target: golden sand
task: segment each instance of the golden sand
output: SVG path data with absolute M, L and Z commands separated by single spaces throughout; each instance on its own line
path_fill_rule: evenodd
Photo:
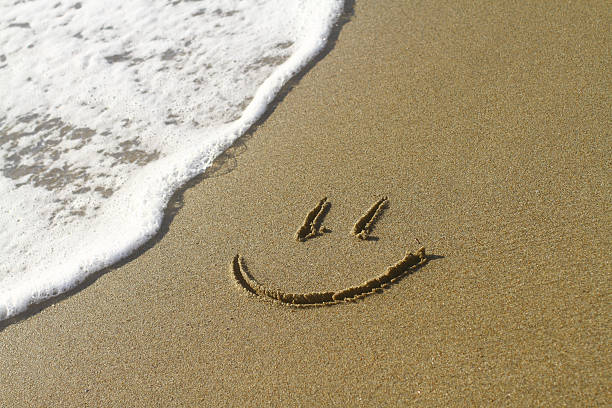
M 406 406 L 606 406 L 611 404 L 611 306 L 612 144 L 610 134 L 611 7 L 609 2 L 546 2 L 357 0 L 328 53 L 291 85 L 262 123 L 221 157 L 208 172 L 174 197 L 161 233 L 139 253 L 99 276 L 86 287 L 0 330 L 0 406 Z M 238 286 L 226 269 L 237 253 L 243 255 L 260 285 L 290 293 L 334 291 L 367 282 L 415 248 L 415 237 L 427 248 L 428 263 L 379 294 L 329 307 L 295 308 L 262 301 Z M 330 232 L 299 243 L 293 235 L 320 196 L 332 203 L 324 220 Z M 376 239 L 356 240 L 349 232 L 364 210 L 384 195 L 391 203 L 375 226 Z

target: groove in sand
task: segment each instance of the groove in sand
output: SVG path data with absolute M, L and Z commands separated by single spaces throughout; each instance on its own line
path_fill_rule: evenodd
M 405 273 L 411 270 L 415 270 L 427 263 L 428 259 L 425 253 L 425 248 L 421 247 L 415 254 L 407 252 L 404 258 L 392 266 L 388 267 L 386 272 L 357 286 L 336 291 L 301 293 L 285 293 L 278 289 L 266 288 L 257 282 L 253 276 L 248 272 L 243 259 L 240 255 L 236 255 L 231 264 L 231 270 L 236 282 L 248 292 L 254 295 L 289 306 L 303 307 L 310 306 L 323 306 L 337 304 L 341 302 L 352 301 L 362 298 L 379 290 L 398 279 Z
M 298 241 L 303 241 L 321 234 L 321 232 L 327 232 L 326 228 L 320 226 L 324 217 L 329 209 L 330 205 L 325 196 L 307 215 L 302 226 L 298 230 L 295 235 L 295 239 Z
M 388 199 L 386 196 L 381 198 L 371 206 L 368 210 L 362 217 L 358 219 L 353 228 L 352 234 L 362 240 L 367 240 L 372 229 L 376 219 L 388 205 Z

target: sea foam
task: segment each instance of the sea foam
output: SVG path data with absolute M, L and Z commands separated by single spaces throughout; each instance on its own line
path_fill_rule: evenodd
M 33 304 L 70 290 L 89 275 L 125 257 L 152 237 L 160 226 L 165 207 L 172 193 L 190 178 L 202 172 L 264 113 L 265 109 L 283 85 L 321 51 L 342 8 L 343 0 L 206 0 L 118 0 L 65 2 L 60 0 L 0 0 L 0 226 L 0 320 L 14 316 Z

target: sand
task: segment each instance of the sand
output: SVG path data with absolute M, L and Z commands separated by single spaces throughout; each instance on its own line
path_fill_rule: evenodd
M 162 232 L 142 250 L 73 293 L 4 325 L 0 333 L 0 400 L 2 406 L 373 406 L 377 405 L 602 406 L 611 404 L 611 203 L 610 2 L 427 2 L 366 0 L 350 4 L 343 25 L 326 54 L 290 86 L 258 126 L 215 163 L 214 168 L 182 190 L 171 202 Z M 295 308 L 250 295 L 236 283 L 229 265 L 238 253 L 260 285 L 292 293 L 338 291 L 372 279 L 422 245 L 426 248 L 429 262 L 391 285 L 361 299 L 320 307 Z M 330 204 L 318 235 L 301 242 L 294 237 L 307 215 L 325 196 Z M 383 195 L 389 200 L 364 241 L 352 235 L 354 223 Z

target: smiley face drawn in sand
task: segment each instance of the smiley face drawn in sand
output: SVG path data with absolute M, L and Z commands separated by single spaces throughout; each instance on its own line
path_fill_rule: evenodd
M 298 293 L 287 293 L 280 290 L 267 288 L 258 283 L 247 269 L 243 258 L 239 255 L 235 256 L 230 266 L 232 275 L 238 284 L 249 293 L 265 299 L 289 306 L 301 307 L 334 305 L 338 303 L 357 300 L 380 290 L 399 279 L 408 272 L 416 270 L 426 264 L 429 259 L 425 252 L 425 248 L 421 247 L 416 253 L 407 252 L 404 258 L 399 261 L 394 265 L 387 268 L 386 272 L 357 286 L 351 287 L 337 291 Z M 325 196 L 307 215 L 303 224 L 294 235 L 296 240 L 301 242 L 330 231 L 321 225 L 323 219 L 329 210 L 330 204 Z M 358 219 L 353 228 L 351 234 L 360 240 L 368 240 L 376 219 L 388 205 L 388 197 L 382 197 L 372 205 L 364 215 Z

